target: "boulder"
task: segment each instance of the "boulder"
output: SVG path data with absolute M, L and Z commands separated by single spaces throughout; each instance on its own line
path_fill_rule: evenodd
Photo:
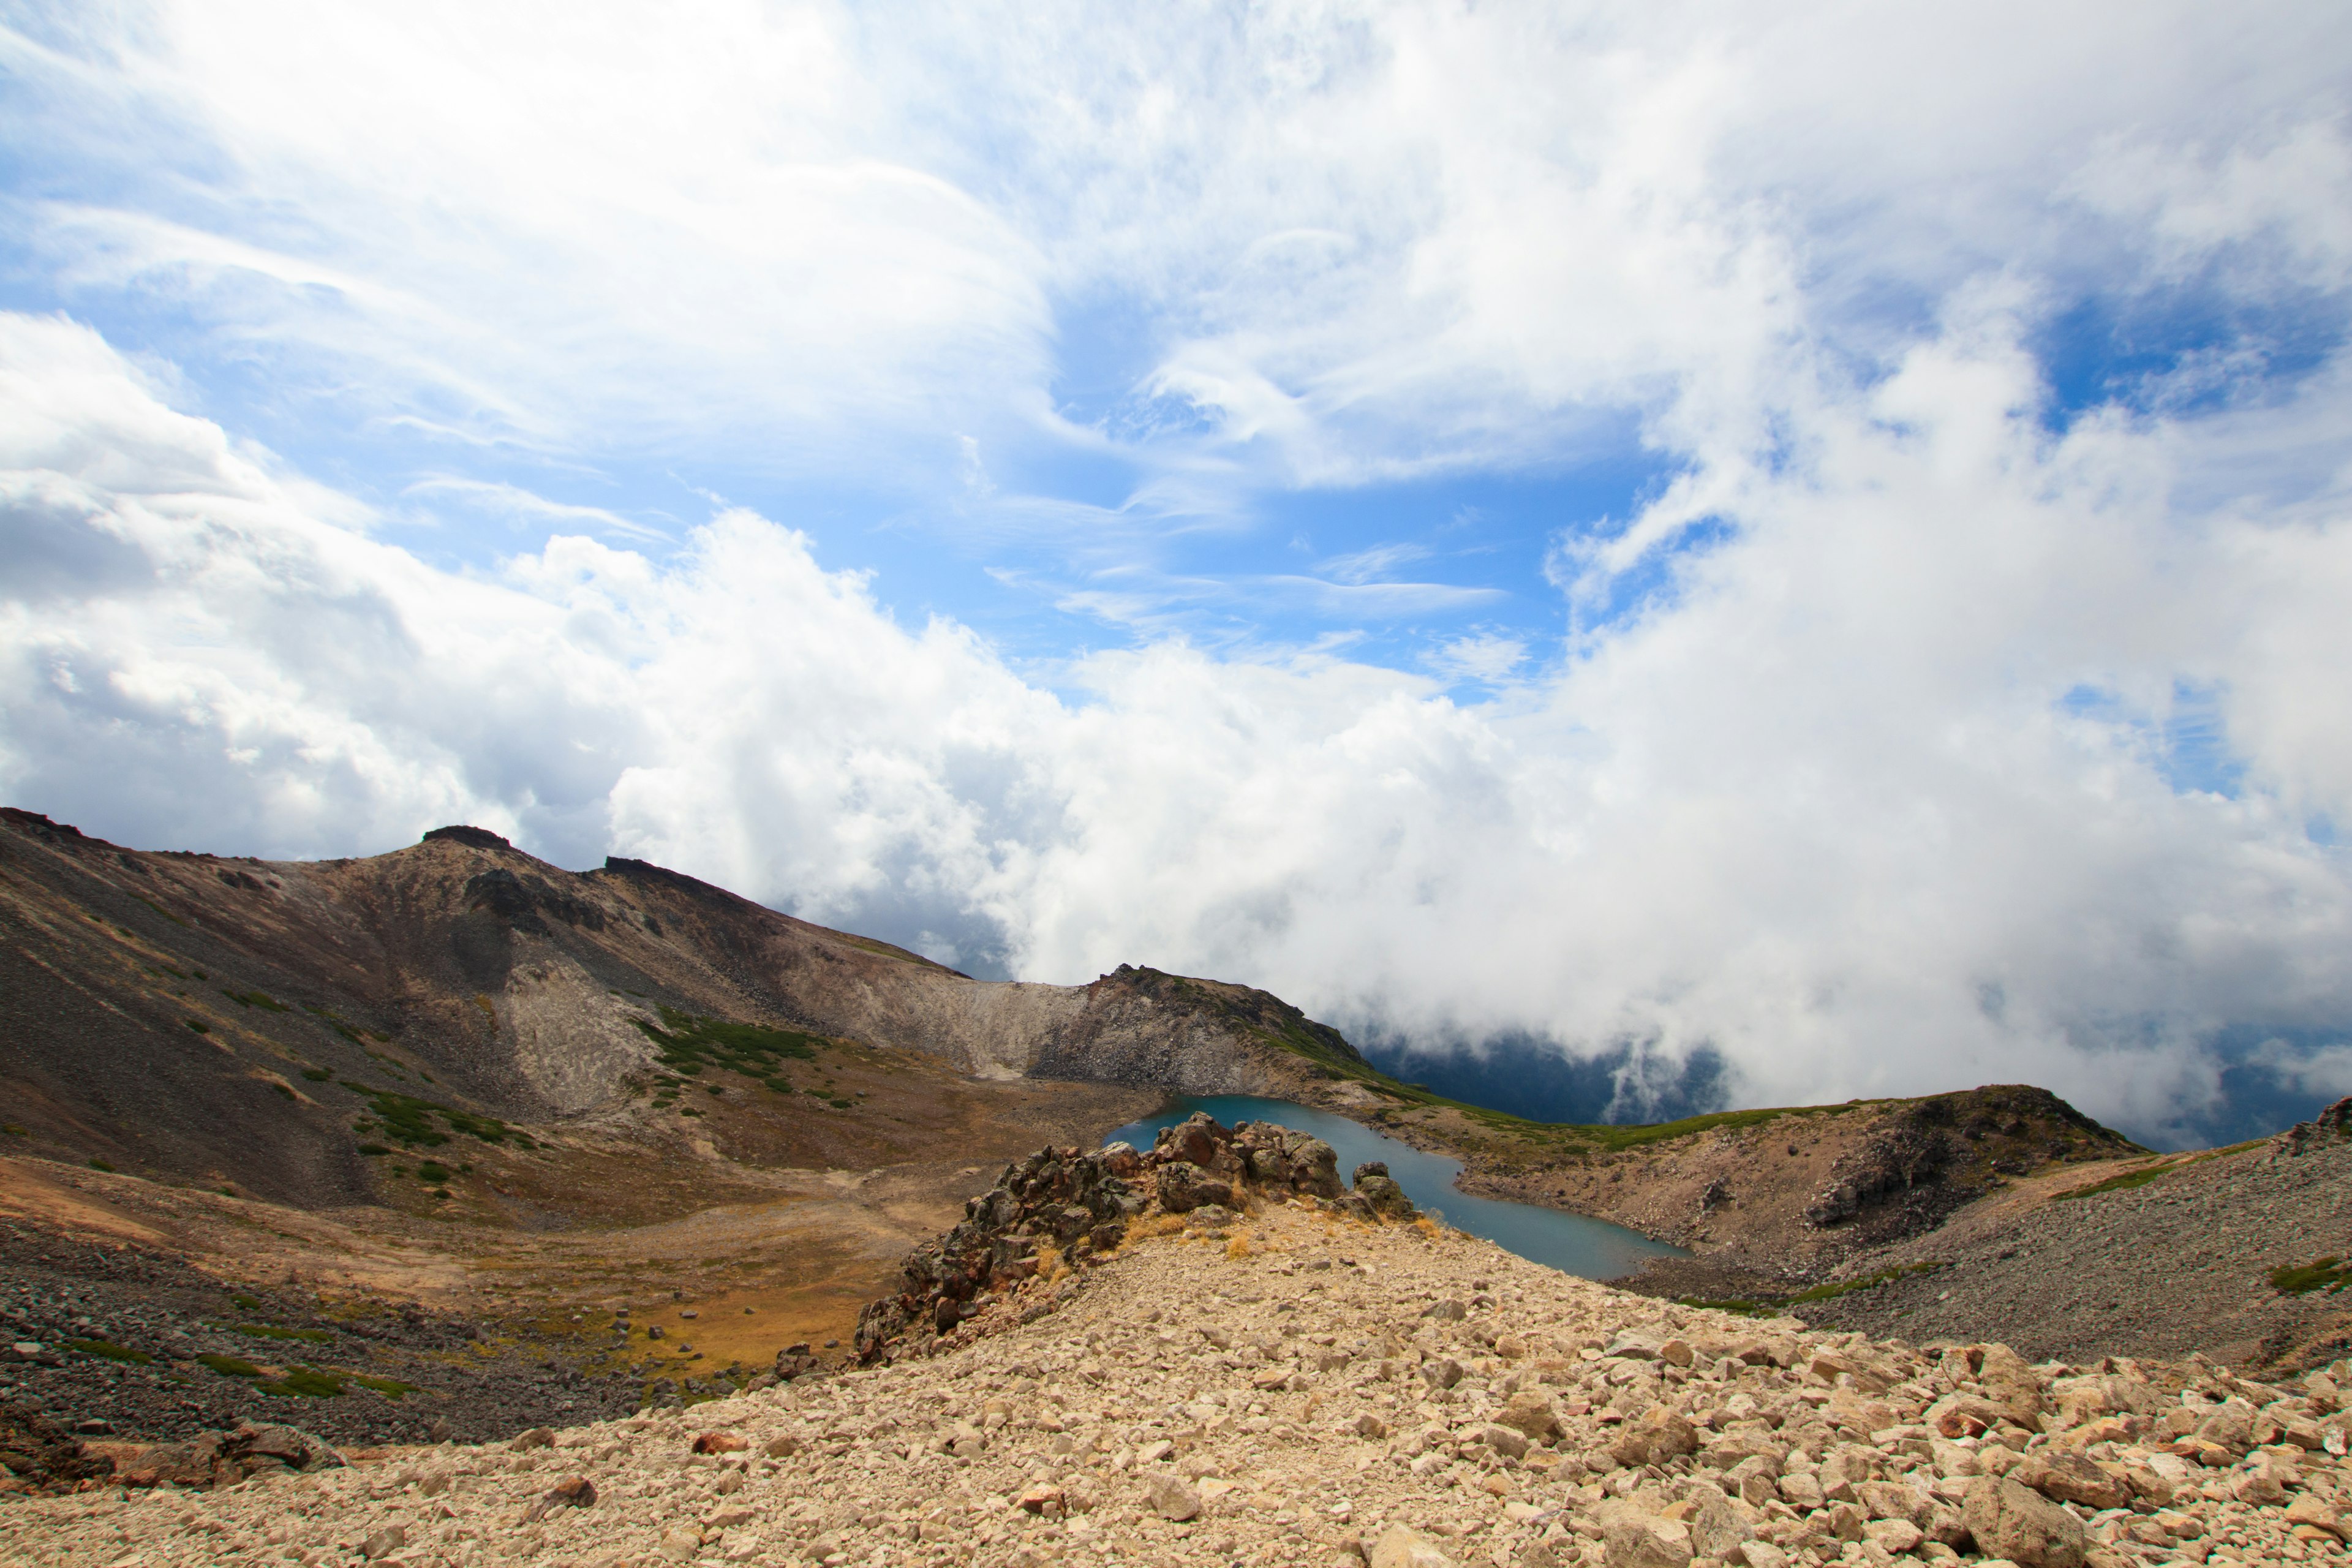
M 1202 1500 L 1193 1487 L 1181 1477 L 1171 1472 L 1162 1472 L 1150 1477 L 1146 1485 L 1147 1500 L 1154 1511 L 1166 1520 L 1179 1522 L 1195 1518 L 1202 1510 Z
M 1408 1222 L 1418 1217 L 1418 1210 L 1398 1184 L 1389 1175 L 1384 1163 L 1370 1162 L 1360 1164 L 1355 1171 L 1353 1197 L 1360 1201 L 1378 1218 L 1398 1222 Z
M 1539 1389 L 1522 1389 L 1513 1394 L 1495 1419 L 1497 1424 L 1515 1429 L 1531 1442 L 1549 1443 L 1558 1439 L 1563 1432 L 1558 1410 L 1552 1400 Z
M 1692 1423 L 1664 1405 L 1654 1405 L 1635 1419 L 1626 1423 L 1609 1450 L 1621 1465 L 1630 1468 L 1661 1464 L 1674 1458 L 1695 1453 L 1698 1447 L 1697 1431 Z
M 1208 1174 L 1193 1164 L 1179 1163 L 1163 1165 L 1156 1174 L 1157 1195 L 1163 1208 L 1171 1214 L 1183 1214 L 1213 1204 L 1233 1211 L 1242 1203 L 1231 1184 Z
M 1455 1568 L 1454 1560 L 1443 1552 L 1431 1539 L 1403 1524 L 1391 1524 L 1379 1537 L 1369 1553 L 1369 1568 Z
M 2010 1472 L 2010 1478 L 2057 1502 L 2075 1502 L 2093 1511 L 2127 1507 L 2133 1499 L 2132 1488 L 2080 1453 L 2054 1448 L 2032 1452 Z
M 1602 1527 L 1606 1568 L 1688 1568 L 1695 1555 L 1692 1530 L 1684 1521 L 1654 1513 L 1630 1500 L 1611 1500 L 1595 1510 L 1595 1521 Z
M 1979 1552 L 1988 1557 L 2009 1560 L 2022 1568 L 2083 1568 L 2088 1553 L 2084 1528 L 2070 1512 L 2008 1477 L 1983 1477 L 1969 1485 L 1963 1511 L 1965 1523 Z

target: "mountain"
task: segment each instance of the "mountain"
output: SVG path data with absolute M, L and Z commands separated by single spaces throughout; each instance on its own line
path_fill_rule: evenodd
M 1125 966 L 1082 987 L 979 981 L 893 945 L 804 922 L 663 868 L 624 858 L 576 875 L 539 860 L 479 827 L 446 826 L 409 848 L 363 859 L 278 862 L 124 848 L 19 809 L 0 815 L 0 1087 L 15 1150 L 319 1207 L 415 1193 L 382 1176 L 386 1154 L 425 1152 L 523 1181 L 530 1165 L 682 1152 L 750 1167 L 871 1168 L 937 1152 L 943 1136 L 992 1146 L 1019 1096 L 992 1089 L 1037 1078 L 1191 1092 L 1306 1093 L 1320 1081 L 1377 1077 L 1340 1036 L 1261 991 Z M 609 1182 L 540 1180 L 538 1203 L 594 1206 Z M 441 1184 L 461 1204 L 491 1178 Z

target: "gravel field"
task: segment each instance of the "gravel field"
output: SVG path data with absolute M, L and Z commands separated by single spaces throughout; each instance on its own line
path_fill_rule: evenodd
M 2108 1354 L 2173 1358 L 2199 1351 L 2232 1363 L 2284 1357 L 2325 1363 L 2345 1353 L 2343 1299 L 2331 1294 L 2282 1295 L 2269 1282 L 2271 1269 L 2352 1253 L 2352 1142 L 2332 1133 L 2322 1136 L 2284 1134 L 2231 1155 L 2172 1164 L 2168 1173 L 2145 1185 L 2026 1206 L 1989 1200 L 1960 1214 L 1938 1231 L 1873 1255 L 1857 1268 L 1865 1272 L 1927 1262 L 1947 1266 L 1801 1309 L 1817 1323 L 1918 1339 L 1999 1340 L 2032 1358 L 2093 1359 Z
M 1075 1276 L 1043 1275 L 999 1296 L 926 1357 L 492 1446 L 387 1450 L 352 1466 L 295 1474 L 266 1466 L 243 1484 L 206 1492 L 110 1488 L 8 1503 L 0 1522 L 16 1562 L 93 1568 L 206 1563 L 644 1565 L 693 1562 L 793 1564 L 1295 1563 L 1538 1568 L 1580 1565 L 2005 1561 L 2059 1568 L 2205 1561 L 2286 1562 L 2339 1558 L 2347 1419 L 2327 1374 L 2274 1388 L 2209 1364 L 2032 1366 L 2001 1347 L 1922 1349 L 1675 1306 L 1563 1276 L 1429 1225 L 1363 1225 L 1307 1200 L 1267 1202 L 1242 1221 L 1144 1215 L 1118 1253 Z
M 638 1405 L 635 1378 L 583 1374 L 487 1326 L 390 1304 L 341 1303 L 326 1311 L 306 1292 L 230 1286 L 173 1259 L 119 1243 L 79 1241 L 31 1227 L 0 1226 L 0 1401 L 31 1407 L 88 1435 L 163 1440 L 235 1427 L 240 1422 L 293 1424 L 342 1444 L 413 1442 L 444 1435 L 481 1441 L 551 1422 L 572 1423 L 627 1413 Z M 330 1381 L 297 1380 L 310 1394 L 268 1390 L 303 1368 Z

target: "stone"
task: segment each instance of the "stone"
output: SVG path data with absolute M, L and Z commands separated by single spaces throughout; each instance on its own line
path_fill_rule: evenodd
M 707 1431 L 698 1436 L 691 1444 L 691 1452 L 699 1455 L 710 1455 L 746 1451 L 750 1447 L 750 1441 L 738 1434 L 716 1431 Z
M 1825 1506 L 1827 1499 L 1817 1474 L 1800 1470 L 1782 1475 L 1778 1483 L 1778 1489 L 1783 1501 L 1801 1512 L 1809 1512 Z
M 1736 1557 L 1727 1557 L 1726 1562 L 1740 1563 L 1745 1568 L 1787 1568 L 1792 1560 L 1781 1547 L 1765 1541 L 1749 1541 L 1741 1544 Z
M 1385 1439 L 1391 1431 L 1387 1422 L 1378 1415 L 1368 1412 L 1358 1416 L 1351 1428 L 1358 1436 L 1372 1440 Z
M 1524 1458 L 1528 1449 L 1528 1441 L 1524 1434 L 1513 1428 L 1491 1423 L 1479 1430 L 1478 1440 L 1492 1450 L 1516 1459 Z
M 1466 1316 L 1466 1307 L 1459 1300 L 1446 1299 L 1435 1302 L 1424 1309 L 1420 1315 L 1424 1318 L 1448 1321 L 1463 1321 Z
M 1557 1439 L 1563 1432 L 1558 1410 L 1553 1401 L 1539 1389 L 1522 1389 L 1512 1394 L 1503 1408 L 1495 1417 L 1496 1423 L 1515 1429 L 1531 1442 L 1548 1443 Z
M 2030 1431 L 2041 1431 L 2044 1397 L 2042 1381 L 2018 1353 L 2004 1344 L 1993 1343 L 1984 1347 L 1977 1378 L 1990 1399 L 2003 1409 L 2006 1418 Z
M 554 1436 L 551 1430 L 543 1426 L 530 1429 L 517 1436 L 508 1446 L 511 1451 L 525 1451 L 541 1448 L 549 1448 L 553 1446 Z
M 1459 1361 L 1451 1357 L 1440 1357 L 1423 1363 L 1419 1370 L 1420 1376 L 1433 1388 L 1449 1389 L 1456 1385 L 1465 1374 L 1465 1370 Z
M 1041 1482 L 1025 1489 L 1015 1500 L 1015 1506 L 1031 1514 L 1059 1513 L 1064 1506 L 1065 1498 L 1062 1487 L 1047 1482 Z
M 1627 1423 L 1609 1450 L 1621 1465 L 1633 1468 L 1663 1463 L 1669 1459 L 1696 1452 L 1698 1445 L 1696 1428 L 1689 1421 L 1664 1405 L 1654 1405 L 1636 1419 Z
M 1975 1394 L 1955 1393 L 1935 1402 L 1927 1411 L 1923 1419 L 1946 1439 L 1980 1436 L 2007 1416 L 2004 1406 Z
M 597 1501 L 597 1492 L 592 1482 L 583 1476 L 571 1476 L 562 1479 L 527 1510 L 524 1518 L 527 1522 L 539 1520 L 558 1507 L 590 1507 Z
M 698 1531 L 679 1528 L 673 1528 L 663 1534 L 658 1548 L 659 1554 L 667 1561 L 678 1563 L 689 1562 L 699 1553 L 701 1542 Z
M 1384 1163 L 1370 1162 L 1358 1165 L 1355 1173 L 1353 1198 L 1361 1203 L 1378 1218 L 1400 1222 L 1411 1221 L 1418 1216 L 1418 1211 L 1401 1187 L 1389 1174 Z
M 1963 1510 L 1964 1521 L 1979 1551 L 1987 1556 L 2005 1559 L 2023 1568 L 2083 1568 L 2087 1555 L 2087 1540 L 2082 1524 L 2071 1514 L 2036 1492 L 2007 1477 L 1982 1477 L 1969 1485 Z
M 782 1458 L 791 1457 L 800 1451 L 803 1446 L 801 1438 L 790 1434 L 783 1434 L 771 1439 L 762 1448 L 763 1456 L 773 1458 Z
M 1864 1527 L 1864 1539 L 1873 1542 L 1890 1554 L 1902 1555 L 1913 1552 L 1927 1540 L 1926 1534 L 1920 1528 L 1906 1520 L 1885 1519 L 1868 1522 Z
M 380 1528 L 368 1535 L 357 1549 L 363 1559 L 371 1562 L 386 1557 L 402 1549 L 406 1543 L 405 1526 L 394 1524 Z
M 1369 1557 L 1369 1568 L 1455 1568 L 1455 1562 L 1426 1536 L 1402 1524 L 1391 1524 L 1375 1542 Z
M 2352 1538 L 2335 1510 L 2315 1496 L 2306 1493 L 2297 1497 L 2285 1510 L 2285 1521 L 2291 1526 L 2312 1526 L 2341 1540 Z
M 1171 1214 L 1184 1214 L 1212 1205 L 1230 1210 L 1238 1207 L 1241 1201 L 1230 1184 L 1207 1174 L 1192 1164 L 1180 1163 L 1163 1165 L 1156 1175 L 1156 1192 L 1163 1209 Z
M 2132 1500 L 2132 1488 L 2079 1453 L 2053 1448 L 2031 1453 L 2011 1471 L 2011 1478 L 2055 1501 L 2078 1503 L 2094 1511 L 2127 1507 Z
M 1151 1476 L 1147 1484 L 1147 1499 L 1151 1508 L 1164 1519 L 1179 1522 L 1195 1518 L 1202 1510 L 1202 1500 L 1196 1489 L 1181 1477 L 1167 1471 Z
M 1691 1528 L 1681 1520 L 1654 1514 L 1629 1500 L 1611 1500 L 1595 1510 L 1595 1521 L 1602 1526 L 1606 1568 L 1688 1568 L 1695 1555 Z

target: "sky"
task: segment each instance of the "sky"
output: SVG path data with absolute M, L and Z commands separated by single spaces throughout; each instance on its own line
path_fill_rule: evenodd
M 567 868 L 639 856 L 992 977 L 1082 982 L 1125 961 L 1262 984 L 1404 1061 L 1486 1086 L 1565 1082 L 1608 1117 L 2035 1081 L 2166 1147 L 2266 1130 L 2352 1089 L 2352 37 L 2330 5 L 1330 4 L 855 7 L 0 3 L 0 797 L 127 844 L 284 858 L 376 854 L 465 820 Z

